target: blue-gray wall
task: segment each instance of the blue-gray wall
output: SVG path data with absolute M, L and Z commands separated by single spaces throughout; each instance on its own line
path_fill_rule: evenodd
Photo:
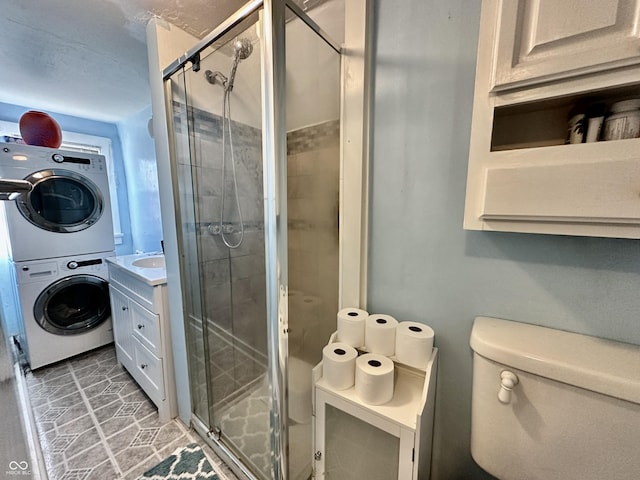
M 117 126 L 114 124 L 75 117 L 47 111 L 57 122 L 62 130 L 90 135 L 105 137 L 111 139 L 117 186 L 117 191 L 121 225 L 123 235 L 122 244 L 116 246 L 116 254 L 122 254 L 131 253 L 133 248 L 128 200 L 127 195 L 127 184 L 125 170 L 125 164 L 122 147 Z M 29 107 L 0 103 L 0 120 L 19 123 L 20 118 L 26 111 L 39 108 L 37 106 Z
M 151 106 L 148 107 L 118 123 L 117 127 L 121 139 L 127 183 L 129 187 L 127 192 L 131 218 L 131 231 L 133 251 L 154 252 L 161 250 L 162 230 L 155 145 L 148 128 L 148 123 L 151 117 Z
M 640 254 L 640 243 L 629 240 L 463 231 L 462 227 L 480 6 L 480 0 L 408 0 L 400 5 L 394 0 L 376 0 L 374 105 L 368 291 L 368 308 L 370 312 L 391 313 L 401 320 L 421 321 L 433 327 L 440 353 L 437 391 L 433 478 L 439 480 L 486 478 L 469 456 L 472 355 L 468 344 L 473 318 L 479 315 L 500 317 L 640 344 Z

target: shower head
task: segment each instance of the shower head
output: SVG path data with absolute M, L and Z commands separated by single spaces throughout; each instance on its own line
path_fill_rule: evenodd
M 237 68 L 240 61 L 245 60 L 250 56 L 253 50 L 253 46 L 251 42 L 248 38 L 239 38 L 234 43 L 234 54 L 232 66 L 229 76 L 227 77 L 218 71 L 205 70 L 205 79 L 211 84 L 215 84 L 218 83 L 224 87 L 226 93 L 232 91 Z
M 248 38 L 238 38 L 234 43 L 234 51 L 235 57 L 239 60 L 244 60 L 248 58 L 251 54 L 253 50 L 253 46 L 251 42 Z
M 239 64 L 241 60 L 247 59 L 251 54 L 253 50 L 253 46 L 251 42 L 248 38 L 238 38 L 234 43 L 234 58 L 231 71 L 229 75 L 228 80 L 225 85 L 225 89 L 227 92 L 231 92 L 234 84 L 236 71 Z

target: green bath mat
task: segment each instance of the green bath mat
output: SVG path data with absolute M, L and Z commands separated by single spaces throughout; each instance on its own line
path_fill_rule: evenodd
M 139 480 L 217 480 L 218 478 L 199 445 L 194 443 L 180 448 L 175 451 L 168 457 L 157 465 L 146 472 Z

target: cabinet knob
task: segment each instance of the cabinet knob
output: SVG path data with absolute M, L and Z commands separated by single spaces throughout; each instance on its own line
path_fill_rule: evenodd
M 125 306 L 122 306 L 122 310 L 125 311 L 129 308 Z
M 140 365 L 141 369 L 144 369 L 148 367 L 148 364 L 142 364 Z
M 143 324 L 139 324 L 138 323 L 137 328 L 141 330 L 142 328 L 143 330 L 144 326 Z

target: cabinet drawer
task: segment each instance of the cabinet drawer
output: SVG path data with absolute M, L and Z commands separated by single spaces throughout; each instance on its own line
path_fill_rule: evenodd
M 164 400 L 165 396 L 163 380 L 163 363 L 162 359 L 155 356 L 135 337 L 133 337 L 136 363 L 135 366 L 135 377 L 148 395 L 156 404 Z
M 154 287 L 149 285 L 116 266 L 110 265 L 109 270 L 110 281 L 118 286 L 125 294 L 139 303 L 149 310 L 156 312 L 158 311 L 159 306 L 155 305 L 154 298 Z
M 159 315 L 152 313 L 132 300 L 130 304 L 132 328 L 134 335 L 144 346 L 157 356 L 161 356 L 160 339 L 161 337 Z

